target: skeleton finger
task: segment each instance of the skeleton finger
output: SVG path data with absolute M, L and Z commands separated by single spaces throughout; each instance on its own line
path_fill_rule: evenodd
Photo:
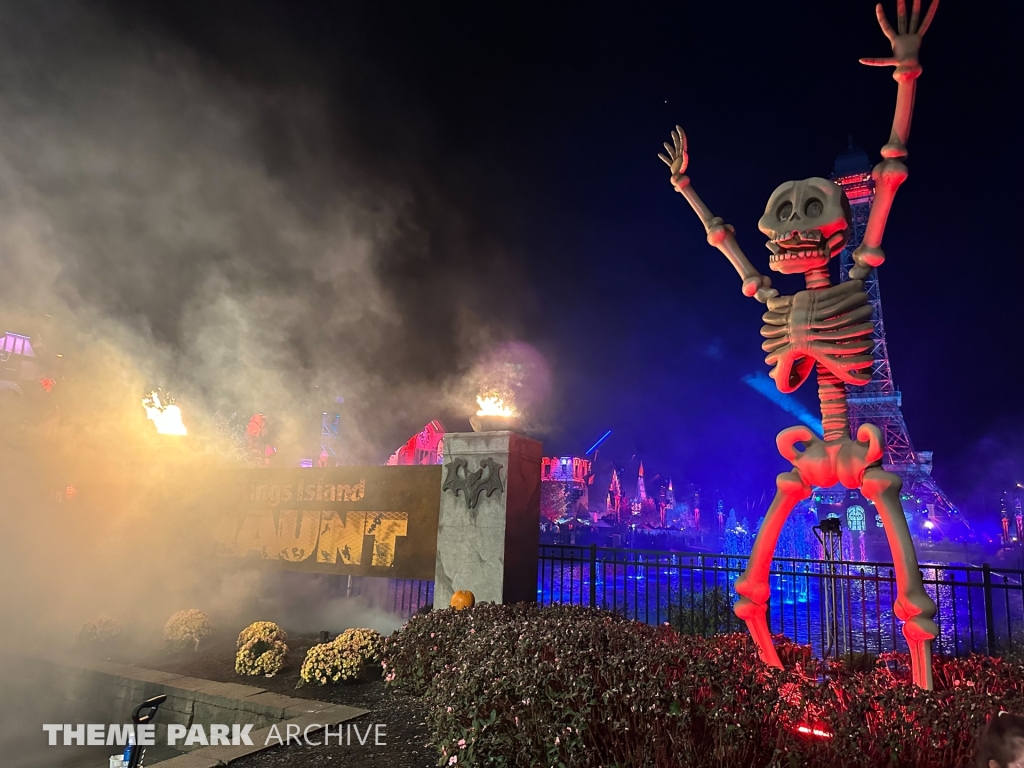
M 660 153 L 659 152 L 658 156 L 665 164 L 671 168 L 672 162 L 672 160 L 664 155 Z
M 884 34 L 891 42 L 895 40 L 896 34 L 886 17 L 884 9 L 881 3 L 876 4 L 876 16 L 880 26 Z
M 858 60 L 863 65 L 880 67 L 885 66 L 896 66 L 900 63 L 894 58 L 862 58 Z
M 921 0 L 913 0 L 912 14 L 911 15 L 908 31 L 912 34 L 917 30 L 920 12 Z
M 667 142 L 663 142 L 663 146 L 664 146 L 667 153 L 668 153 L 669 157 L 673 158 L 677 157 L 677 152 L 675 148 Z
M 678 125 L 677 125 L 675 130 L 679 138 L 680 147 L 683 153 L 687 151 L 687 138 L 684 130 Z
M 897 25 L 899 34 L 904 35 L 908 33 L 907 25 L 906 2 L 905 0 L 897 0 Z
M 931 23 L 939 4 L 939 0 L 932 0 L 924 19 L 918 31 L 917 30 L 918 37 L 923 37 Z

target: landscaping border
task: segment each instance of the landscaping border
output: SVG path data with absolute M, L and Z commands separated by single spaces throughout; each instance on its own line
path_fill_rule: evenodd
M 310 725 L 333 726 L 367 714 L 368 710 L 309 699 L 292 698 L 254 686 L 211 681 L 114 662 L 32 654 L 19 654 L 8 661 L 36 667 L 42 678 L 63 689 L 70 704 L 94 710 L 100 702 L 111 702 L 110 722 L 129 722 L 134 706 L 155 695 L 166 694 L 167 700 L 160 708 L 157 720 L 157 740 L 165 742 L 167 725 L 253 724 L 252 745 L 183 747 L 185 754 L 157 763 L 168 768 L 215 768 L 226 765 L 244 756 L 276 746 L 277 742 L 266 746 L 265 741 L 272 725 L 276 725 L 283 736 L 287 725 L 296 725 L 303 729 Z

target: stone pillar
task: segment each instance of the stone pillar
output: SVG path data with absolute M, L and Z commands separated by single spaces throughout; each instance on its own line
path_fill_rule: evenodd
M 444 436 L 444 465 L 438 529 L 434 593 L 434 606 L 439 609 L 447 607 L 455 590 L 472 591 L 477 602 L 507 603 L 536 600 L 539 536 L 542 443 L 509 431 L 450 433 Z

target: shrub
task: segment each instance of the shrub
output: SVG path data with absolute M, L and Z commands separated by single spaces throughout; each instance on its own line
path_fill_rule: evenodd
M 675 590 L 665 599 L 669 625 L 681 634 L 689 634 L 707 636 L 723 633 L 736 628 L 739 621 L 733 613 L 732 599 L 729 593 L 720 586 L 716 585 L 711 588 L 690 593 L 682 590 Z
M 423 692 L 434 742 L 441 751 L 439 765 L 562 766 L 566 768 L 663 766 L 785 768 L 789 766 L 870 768 L 876 766 L 967 768 L 976 731 L 998 707 L 1024 708 L 1024 666 L 982 657 L 934 660 L 935 691 L 928 692 L 912 687 L 906 655 L 885 653 L 875 661 L 866 656 L 828 663 L 811 660 L 807 648 L 776 637 L 780 653 L 794 666 L 784 671 L 765 667 L 746 633 L 709 637 L 680 635 L 666 627 L 649 627 L 605 612 L 580 608 L 484 605 L 461 611 L 445 610 L 414 618 L 385 642 L 386 684 Z
M 252 676 L 261 675 L 272 676 L 282 669 L 286 661 L 288 648 L 284 642 L 279 640 L 268 640 L 257 637 L 246 641 L 236 654 L 235 669 L 238 674 Z
M 384 640 L 382 664 L 387 685 L 418 695 L 424 693 L 434 677 L 446 663 L 458 657 L 461 645 L 466 637 L 478 630 L 489 630 L 504 622 L 517 611 L 524 610 L 520 605 L 509 606 L 483 602 L 470 610 L 456 611 L 451 608 L 433 610 L 428 613 L 414 615 L 402 629 Z
M 237 647 L 239 650 L 245 645 L 253 640 L 263 640 L 269 643 L 279 642 L 283 643 L 287 643 L 287 633 L 279 627 L 276 623 L 268 621 L 258 621 L 251 624 L 241 631 L 237 640 Z
M 755 650 L 744 635 L 715 643 L 698 636 L 680 637 L 668 629 L 611 619 L 605 612 L 578 609 L 520 613 L 504 629 L 467 640 L 458 659 L 442 668 L 425 697 L 432 710 L 429 716 L 443 754 L 474 764 L 478 761 L 502 765 L 631 766 L 700 765 L 710 754 L 717 757 L 711 765 L 754 765 L 771 757 L 783 710 L 775 691 L 777 673 L 758 663 Z
M 122 624 L 116 619 L 106 616 L 101 616 L 84 623 L 76 633 L 76 641 L 83 645 L 91 645 L 108 643 L 121 637 L 123 630 Z
M 372 665 L 380 663 L 384 640 L 380 633 L 372 629 L 364 628 L 350 628 L 341 633 L 334 641 L 339 647 L 344 648 L 360 656 L 364 663 Z
M 356 680 L 362 677 L 368 665 L 379 664 L 384 639 L 374 629 L 354 628 L 343 631 L 334 641 L 313 646 L 307 654 L 300 671 L 301 684 L 325 685 Z
M 300 684 L 307 684 L 323 686 L 358 679 L 362 674 L 364 666 L 361 654 L 336 642 L 317 644 L 309 649 L 300 671 Z
M 163 632 L 165 640 L 169 649 L 175 652 L 188 649 L 197 651 L 201 641 L 211 633 L 211 627 L 208 617 L 202 612 L 196 609 L 186 609 L 173 614 L 165 624 Z

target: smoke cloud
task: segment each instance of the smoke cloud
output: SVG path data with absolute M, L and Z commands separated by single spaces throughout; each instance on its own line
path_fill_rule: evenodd
M 224 468 L 238 462 L 238 431 L 254 412 L 266 413 L 281 465 L 292 466 L 319 450 L 319 413 L 335 407 L 343 414 L 339 459 L 348 464 L 381 464 L 395 447 L 432 417 L 468 418 L 480 367 L 516 335 L 525 295 L 514 255 L 477 233 L 458 207 L 432 192 L 424 168 L 368 159 L 341 106 L 313 88 L 243 82 L 194 52 L 152 34 L 126 27 L 95 6 L 66 2 L 0 6 L 0 329 L 33 337 L 36 367 L 0 395 L 0 574 L 10 586 L 0 597 L 5 640 L 61 643 L 84 621 L 107 613 L 139 627 L 158 628 L 173 611 L 195 606 L 229 622 L 284 617 L 299 629 L 337 629 L 360 620 L 384 630 L 395 621 L 330 593 L 297 605 L 267 576 L 228 572 L 204 555 L 203 520 Z M 174 396 L 190 433 L 186 439 L 157 435 L 139 403 L 143 395 L 158 387 Z M 542 357 L 519 354 L 516 385 L 531 392 L 549 389 Z M 53 376 L 51 392 L 39 380 Z

